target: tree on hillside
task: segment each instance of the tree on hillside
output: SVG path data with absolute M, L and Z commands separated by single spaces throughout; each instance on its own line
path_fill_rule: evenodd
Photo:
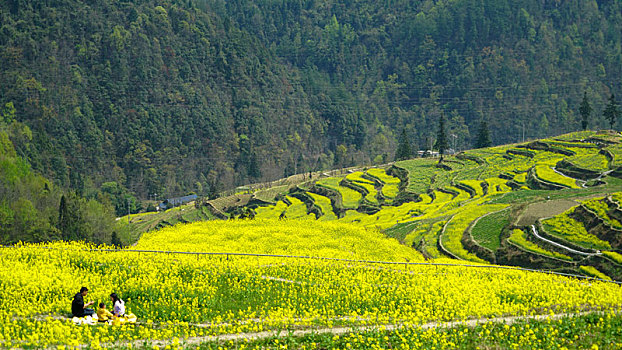
M 261 173 L 260 166 L 257 159 L 257 154 L 254 152 L 252 152 L 250 158 L 248 168 L 248 175 L 253 178 L 255 179 L 259 179 L 261 177 Z
M 442 114 L 441 115 L 439 121 L 439 126 L 437 136 L 436 144 L 436 148 L 438 149 L 440 156 L 439 163 L 441 163 L 443 159 L 443 156 L 445 151 L 448 147 L 448 143 L 447 136 L 445 131 L 444 118 Z
M 59 207 L 59 214 L 57 226 L 63 240 L 72 241 L 85 240 L 89 238 L 85 229 L 85 224 L 79 202 L 79 197 L 73 193 L 69 193 L 69 194 L 61 196 Z
M 111 245 L 112 245 L 117 248 L 119 248 L 123 247 L 123 243 L 119 237 L 116 231 L 114 231 L 112 232 L 111 241 Z
M 396 152 L 395 159 L 396 161 L 409 159 L 412 158 L 412 148 L 405 129 L 403 129 L 398 141 L 398 146 Z
M 588 125 L 588 121 L 592 112 L 592 108 L 588 100 L 586 91 L 584 93 L 583 99 L 582 101 L 579 109 L 581 117 L 581 125 L 583 130 L 586 130 Z
M 603 112 L 603 115 L 607 121 L 609 121 L 612 130 L 614 127 L 615 122 L 616 124 L 617 119 L 619 119 L 621 114 L 621 111 L 615 100 L 615 97 L 612 93 L 609 99 L 609 102 Z
M 69 219 L 69 215 L 67 201 L 65 195 L 62 195 L 60 200 L 59 209 L 59 216 L 58 220 L 57 227 L 61 234 L 63 239 L 70 239 L 68 232 L 69 226 L 70 224 Z
M 346 163 L 347 151 L 348 151 L 347 147 L 343 144 L 341 144 L 336 148 L 334 156 L 334 165 L 340 167 L 344 167 Z
M 208 185 L 207 196 L 209 200 L 212 200 L 218 198 L 223 187 L 221 182 L 215 179 L 212 179 L 208 181 Z
M 489 131 L 487 122 L 483 120 L 480 123 L 480 127 L 478 133 L 478 138 L 477 138 L 475 147 L 478 148 L 483 148 L 490 147 L 492 144 Z

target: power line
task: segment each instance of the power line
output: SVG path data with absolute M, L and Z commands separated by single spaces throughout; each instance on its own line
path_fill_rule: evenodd
M 310 260 L 331 261 L 353 263 L 404 266 L 424 266 L 453 267 L 510 270 L 539 273 L 555 275 L 566 277 L 572 277 L 580 279 L 592 280 L 622 285 L 622 282 L 602 279 L 592 277 L 554 271 L 524 268 L 515 266 L 493 265 L 457 264 L 447 263 L 411 262 L 395 262 L 368 260 L 364 260 L 337 258 L 311 256 L 291 255 L 265 254 L 225 252 L 199 252 L 177 251 L 151 250 L 125 249 L 80 249 L 58 248 L 42 246 L 36 246 L 35 248 L 52 250 L 75 251 L 100 252 L 122 252 L 161 254 L 196 255 L 197 256 L 225 256 L 228 261 L 229 257 L 265 257 L 287 259 L 299 259 Z M 12 246 L 0 246 L 6 249 L 12 249 Z

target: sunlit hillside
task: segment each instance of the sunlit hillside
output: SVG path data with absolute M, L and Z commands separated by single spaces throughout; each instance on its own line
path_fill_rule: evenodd
M 622 136 L 612 132 L 581 132 L 532 142 L 467 151 L 445 159 L 440 165 L 437 159 L 426 158 L 403 161 L 379 168 L 361 168 L 341 176 L 325 177 L 292 186 L 273 197 L 272 201 L 250 202 L 242 208 L 229 207 L 231 217 L 262 219 L 308 220 L 310 226 L 322 221 L 337 221 L 377 229 L 420 252 L 427 259 L 446 257 L 481 263 L 485 262 L 559 271 L 607 279 L 622 279 L 622 226 L 619 222 L 622 217 L 618 192 L 622 191 L 622 171 L 618 170 L 618 160 L 622 153 Z M 261 190 L 255 196 L 263 195 Z

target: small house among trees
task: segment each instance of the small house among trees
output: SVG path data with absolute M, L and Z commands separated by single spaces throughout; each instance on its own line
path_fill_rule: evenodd
M 158 206 L 160 210 L 164 210 L 178 206 L 188 203 L 197 199 L 199 197 L 195 194 L 191 194 L 193 195 L 188 195 L 186 196 L 166 199 L 166 200 L 158 205 Z

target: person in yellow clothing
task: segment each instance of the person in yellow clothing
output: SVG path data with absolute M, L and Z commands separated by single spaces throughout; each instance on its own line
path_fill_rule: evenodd
M 101 322 L 106 322 L 109 320 L 113 319 L 114 315 L 108 310 L 107 311 L 106 306 L 103 302 L 99 304 L 99 308 L 97 311 L 98 321 Z

